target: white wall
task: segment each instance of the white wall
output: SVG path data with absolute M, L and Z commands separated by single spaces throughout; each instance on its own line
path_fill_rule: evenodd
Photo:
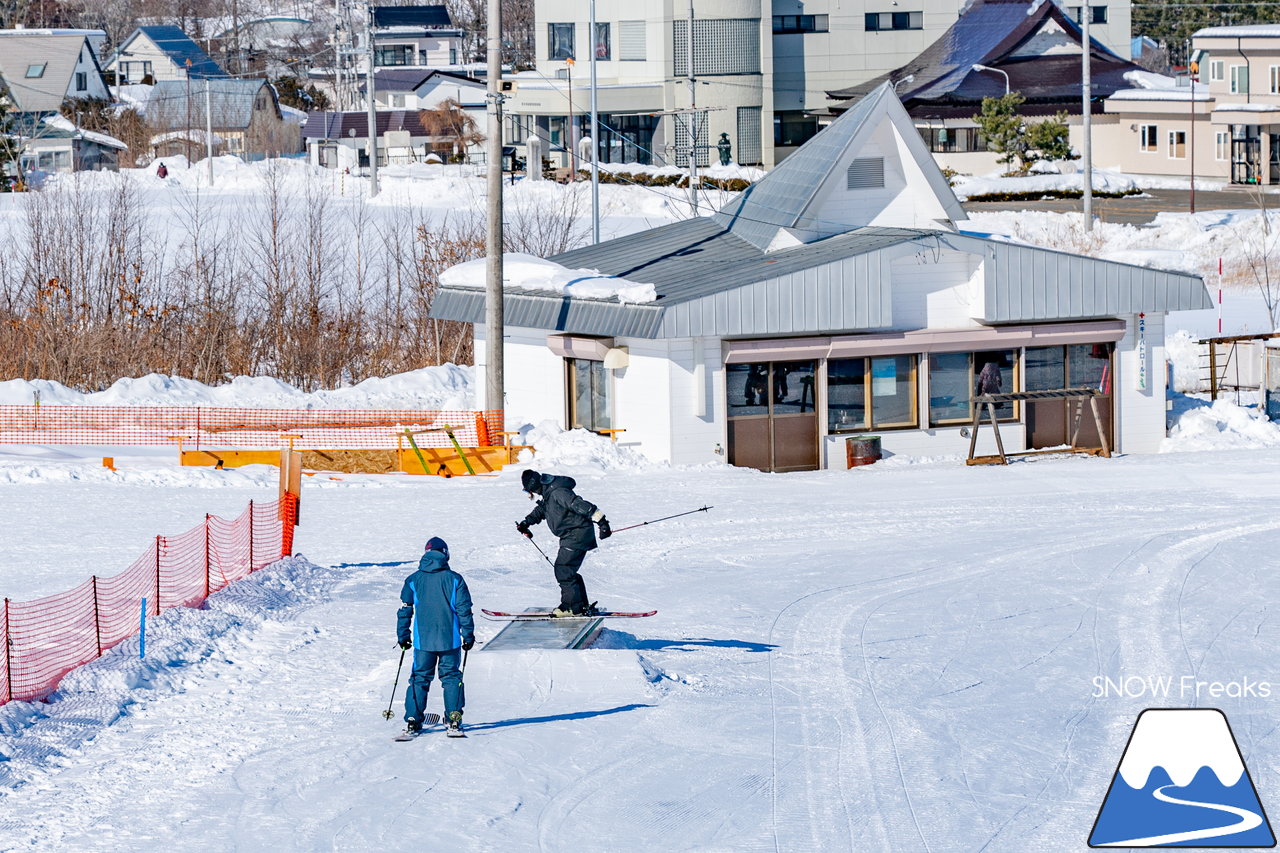
M 725 461 L 726 432 L 725 411 L 724 372 L 720 338 L 685 338 L 671 341 L 669 346 L 670 360 L 671 419 L 672 451 L 671 460 L 673 464 L 701 464 Z
M 1146 367 L 1147 389 L 1139 390 L 1138 315 L 1126 316 L 1127 327 L 1125 336 L 1116 346 L 1116 374 L 1112 385 L 1116 401 L 1116 429 L 1118 446 L 1112 450 L 1126 453 L 1157 453 L 1165 435 L 1166 411 L 1166 379 L 1164 339 L 1165 314 L 1149 313 L 1145 317 Z
M 671 371 L 668 359 L 669 345 L 667 340 L 617 339 L 614 345 L 626 345 L 629 351 L 629 367 L 611 371 L 612 428 L 627 430 L 616 436 L 619 443 L 636 449 L 655 461 L 672 459 L 673 433 L 672 413 L 677 404 L 671 386 Z
M 563 360 L 546 347 L 546 332 L 509 326 L 506 330 L 506 342 L 504 348 L 504 378 L 508 429 L 518 425 L 518 421 L 527 421 L 536 425 L 544 420 L 552 420 L 564 427 L 566 407 Z M 484 409 L 486 382 L 485 375 L 486 353 L 484 324 L 474 324 L 474 349 L 476 365 L 475 407 Z
M 981 325 L 974 319 L 982 304 L 982 265 L 981 256 L 947 249 L 937 251 L 923 246 L 920 251 L 894 260 L 891 264 L 893 313 L 893 326 L 897 329 L 951 329 L 976 328 Z

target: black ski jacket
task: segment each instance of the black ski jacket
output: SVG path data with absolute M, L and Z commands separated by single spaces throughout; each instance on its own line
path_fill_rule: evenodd
M 598 511 L 597 506 L 576 495 L 573 490 L 577 483 L 572 477 L 544 475 L 541 482 L 541 499 L 524 520 L 527 525 L 535 525 L 545 519 L 551 532 L 559 538 L 561 547 L 570 547 L 584 552 L 597 548 L 594 528 L 591 516 Z

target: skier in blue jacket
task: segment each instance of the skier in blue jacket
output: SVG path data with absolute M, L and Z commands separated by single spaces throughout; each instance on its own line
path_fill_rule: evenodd
M 465 580 L 449 568 L 447 544 L 440 537 L 433 537 L 427 544 L 417 570 L 405 580 L 402 590 L 397 629 L 401 649 L 414 648 L 413 668 L 406 692 L 405 703 L 406 732 L 415 734 L 421 730 L 429 688 L 437 669 L 443 689 L 448 736 L 462 737 L 461 719 L 465 700 L 460 666 L 463 652 L 471 649 L 474 642 L 474 627 L 471 597 Z

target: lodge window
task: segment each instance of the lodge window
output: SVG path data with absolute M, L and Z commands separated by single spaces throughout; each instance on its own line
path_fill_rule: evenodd
M 595 57 L 598 60 L 611 60 L 610 24 L 598 22 L 596 26 L 594 43 Z
M 923 12 L 888 12 L 884 13 L 865 13 L 865 30 L 869 32 L 904 30 L 916 30 L 923 29 Z
M 929 354 L 929 425 L 968 423 L 973 419 L 973 400 L 977 396 L 981 379 L 991 383 L 997 380 L 1002 394 L 1014 391 L 1014 367 L 1016 363 L 1015 350 L 939 353 Z M 1017 417 L 1013 403 L 1004 402 L 995 405 L 998 420 L 1012 420 Z
M 575 57 L 574 50 L 574 23 L 548 23 L 548 59 L 554 61 L 561 61 Z
M 43 76 L 48 63 L 40 63 L 38 64 L 32 64 L 28 65 L 25 75 L 26 78 L 30 79 L 41 78 Z
M 1226 161 L 1230 159 L 1230 140 L 1229 133 L 1224 131 L 1215 132 L 1215 160 L 1220 161 Z
M 850 432 L 896 428 L 915 428 L 919 422 L 916 391 L 917 363 L 915 355 L 892 355 L 849 359 L 833 359 L 827 362 L 827 392 L 828 428 L 831 433 Z
M 825 14 L 819 15 L 773 15 L 773 34 L 781 34 L 827 32 L 829 28 L 829 16 Z
M 566 358 L 566 373 L 568 406 L 567 425 L 569 429 L 580 428 L 595 431 L 611 429 L 609 383 L 609 378 L 603 362 L 584 359 Z
M 1186 153 L 1186 131 L 1169 131 L 1169 142 L 1168 159 L 1185 159 Z
M 387 46 L 375 47 L 374 55 L 375 66 L 407 66 L 412 64 L 414 59 L 414 47 L 410 45 L 393 45 Z
M 1249 94 L 1249 69 L 1247 65 L 1233 65 L 1231 69 L 1230 92 L 1234 94 Z
M 1106 24 L 1108 21 L 1108 6 L 1090 6 L 1090 24 Z M 1082 23 L 1081 12 L 1082 6 L 1074 6 L 1070 8 L 1071 14 L 1076 23 Z
M 1151 153 L 1158 151 L 1158 125 L 1142 125 L 1140 128 L 1140 151 Z
M 1280 94 L 1280 66 L 1273 65 L 1269 67 L 1269 89 L 1271 94 Z
M 987 140 L 978 128 L 962 127 L 930 127 L 926 126 L 917 128 L 932 153 L 957 153 L 984 152 L 988 150 Z
M 1221 60 L 1210 62 L 1210 81 L 1221 81 L 1225 79 L 1225 62 Z
M 87 90 L 87 72 L 75 72 L 75 89 L 78 91 L 83 91 Z

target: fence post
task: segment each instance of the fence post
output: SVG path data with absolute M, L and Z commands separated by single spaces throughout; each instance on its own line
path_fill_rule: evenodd
M 252 500 L 250 500 L 248 509 L 249 525 L 248 549 L 249 563 L 248 567 L 250 574 L 254 569 L 254 516 L 253 509 L 254 505 Z
M 6 668 L 8 692 L 7 701 L 12 701 L 13 697 L 13 674 L 11 658 L 11 652 L 12 640 L 10 629 L 9 604 L 10 600 L 6 597 L 4 601 L 5 641 L 5 652 Z
M 204 596 L 207 600 L 210 594 L 211 551 L 210 542 L 210 514 L 206 513 L 205 528 L 205 581 Z
M 161 578 L 161 548 L 163 536 L 157 534 L 156 540 L 155 575 L 155 582 L 156 614 L 159 614 L 161 604 L 160 600 L 161 590 L 160 584 Z
M 99 606 L 96 575 L 92 575 L 92 584 L 95 626 L 95 636 L 97 648 L 97 653 L 100 658 L 102 654 L 100 628 Z
M 141 600 L 140 631 L 139 635 L 140 639 L 139 650 L 139 655 L 140 659 L 145 658 L 146 626 L 147 604 L 147 600 L 144 596 Z

